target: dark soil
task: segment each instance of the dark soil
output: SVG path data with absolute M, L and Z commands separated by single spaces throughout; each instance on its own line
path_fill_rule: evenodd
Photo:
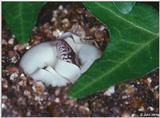
M 48 3 L 43 9 L 38 18 L 37 27 L 34 27 L 30 42 L 27 44 L 20 44 L 16 42 L 14 37 L 9 31 L 3 21 L 2 36 L 2 107 L 2 117 L 43 117 L 57 116 L 65 117 L 70 116 L 79 117 L 83 116 L 104 117 L 128 116 L 132 117 L 137 116 L 147 116 L 151 117 L 159 116 L 159 71 L 158 69 L 143 77 L 139 79 L 125 82 L 118 84 L 114 86 L 114 90 L 112 89 L 105 91 L 100 92 L 96 94 L 89 96 L 83 99 L 74 100 L 70 98 L 67 94 L 71 85 L 69 85 L 62 87 L 55 87 L 47 86 L 43 83 L 39 81 L 34 80 L 23 73 L 19 66 L 19 62 L 23 54 L 29 49 L 35 45 L 48 40 L 56 40 L 57 36 L 59 32 L 72 32 L 88 40 L 96 39 L 97 45 L 101 47 L 102 51 L 108 43 L 108 37 L 107 29 L 102 25 L 87 11 L 83 7 L 80 3 L 71 3 L 63 4 L 65 3 L 58 4 Z

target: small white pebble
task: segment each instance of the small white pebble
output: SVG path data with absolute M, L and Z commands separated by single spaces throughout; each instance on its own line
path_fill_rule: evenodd
M 137 110 L 140 111 L 144 111 L 144 107 L 142 106 Z
M 149 85 L 152 81 L 153 80 L 149 77 L 148 76 L 147 80 L 149 83 Z
M 62 31 L 57 32 L 59 33 L 59 37 L 65 32 Z
M 156 90 L 159 88 L 159 85 L 158 85 L 153 88 Z
M 91 110 L 89 108 L 84 106 L 80 106 L 79 108 L 84 110 L 88 112 Z
M 121 97 L 123 98 L 121 99 L 124 99 L 129 98 L 127 97 L 129 96 L 125 95 Z
M 11 62 L 14 63 L 16 63 L 18 61 L 16 57 L 17 56 L 15 56 L 11 58 Z
M 25 45 L 21 44 L 18 44 L 14 46 L 14 50 L 17 51 L 15 50 L 22 51 L 24 48 L 25 50 Z
M 64 23 L 68 23 L 70 21 L 66 18 L 65 18 L 60 22 Z
M 129 104 L 129 102 L 127 101 L 125 101 L 125 104 Z
M 20 76 L 20 77 L 24 77 L 24 73 L 23 72 Z
M 103 26 L 102 26 L 98 29 L 101 31 L 102 31 L 106 28 Z
M 111 87 L 107 89 L 108 90 L 104 92 L 104 95 L 111 96 L 115 91 L 115 86 L 111 86 Z
M 68 10 L 66 9 L 63 10 L 64 14 L 68 14 Z
M 139 85 L 140 83 L 138 80 L 137 84 Z
M 8 98 L 5 94 L 4 96 L 3 94 L 2 99 L 7 99 Z
M 147 108 L 151 111 L 154 111 L 154 108 L 150 106 L 150 107 Z
M 85 107 L 85 110 L 89 112 L 91 110 L 87 107 Z
M 47 95 L 48 95 L 48 92 L 45 92 L 42 94 Z
M 25 94 L 26 96 L 30 95 L 30 92 L 27 90 L 25 90 L 24 92 L 24 96 Z
M 2 103 L 2 107 L 1 105 L 2 109 L 6 109 L 6 105 Z
M 59 97 L 58 99 L 57 97 L 54 101 L 57 103 L 61 102 L 60 101 Z
M 28 43 L 26 44 L 25 45 L 25 46 L 27 50 L 31 48 L 31 47 Z
M 35 93 L 36 91 L 36 87 L 34 86 L 32 86 L 32 89 Z
M 56 30 L 52 32 L 52 35 L 58 38 L 59 37 L 64 33 L 58 29 L 56 29 Z
M 57 30 L 56 30 L 52 32 L 53 36 L 58 37 L 59 36 L 59 32 L 58 34 Z
M 14 38 L 10 38 L 8 42 L 8 44 L 13 45 L 15 40 Z
M 41 101 L 40 97 L 39 96 L 35 96 L 35 101 Z
M 61 4 L 58 8 L 59 10 L 63 10 L 63 6 Z
M 12 73 L 10 76 L 10 80 L 13 80 L 18 77 L 18 74 L 16 73 Z
M 52 22 L 56 21 L 56 18 L 54 17 L 52 17 L 51 22 Z
M 27 113 L 27 116 L 31 116 L 31 112 L 29 110 Z
M 58 87 L 55 91 L 55 95 L 58 96 L 60 93 L 61 89 L 59 88 Z
M 133 117 L 137 114 L 131 114 L 131 117 Z

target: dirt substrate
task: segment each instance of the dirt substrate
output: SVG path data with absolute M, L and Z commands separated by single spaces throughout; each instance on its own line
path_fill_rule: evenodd
M 19 67 L 19 62 L 23 54 L 29 49 L 33 46 L 38 44 L 38 43 L 50 40 L 56 40 L 59 33 L 66 32 L 72 32 L 88 40 L 92 40 L 93 39 L 97 41 L 97 46 L 100 46 L 102 50 L 103 50 L 108 42 L 108 35 L 106 29 L 93 17 L 85 10 L 81 4 L 75 3 L 62 5 L 56 4 L 53 8 L 53 3 L 49 3 L 48 6 L 43 9 L 39 17 L 37 25 L 38 26 L 33 29 L 33 33 L 30 42 L 27 44 L 20 44 L 16 42 L 14 36 L 12 36 L 3 21 L 2 38 L 2 116 L 6 117 L 27 116 L 27 117 L 32 116 L 39 117 L 48 116 L 97 116 L 95 117 L 102 116 L 158 116 L 159 112 L 159 71 L 158 69 L 151 73 L 140 79 L 130 81 L 118 84 L 106 91 L 101 92 L 87 97 L 83 99 L 75 100 L 71 99 L 67 94 L 71 85 L 68 85 L 64 87 L 57 87 L 45 86 L 45 84 L 39 81 L 35 81 L 23 73 L 23 72 Z

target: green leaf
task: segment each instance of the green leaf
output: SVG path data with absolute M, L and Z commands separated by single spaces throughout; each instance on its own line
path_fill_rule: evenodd
M 3 2 L 2 5 L 2 11 L 3 15 L 5 18 L 6 22 L 10 28 L 13 35 L 14 33 L 15 35 L 17 40 L 22 43 L 25 43 L 29 41 L 32 30 L 36 22 L 37 16 L 41 8 L 44 4 L 45 3 L 39 2 Z
M 144 4 L 137 3 L 129 14 L 124 14 L 120 13 L 113 3 L 105 2 L 91 2 L 83 4 L 90 10 L 93 15 L 97 17 L 99 21 L 103 23 L 109 27 L 110 36 L 111 40 L 109 44 L 104 53 L 103 57 L 95 62 L 91 68 L 77 80 L 75 84 L 71 88 L 69 95 L 74 98 L 81 98 L 99 91 L 107 89 L 110 86 L 125 80 L 135 79 L 140 77 L 158 67 L 159 53 L 158 49 L 159 35 L 158 31 L 159 27 L 158 25 L 159 19 L 158 12 L 151 7 Z
M 127 14 L 131 11 L 135 4 L 135 2 L 113 2 L 116 7 L 121 13 L 126 14 Z

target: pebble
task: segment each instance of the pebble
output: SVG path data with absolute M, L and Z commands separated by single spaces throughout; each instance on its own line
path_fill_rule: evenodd
M 147 79 L 149 86 L 151 84 L 152 80 L 149 76 Z
M 125 95 L 121 97 L 123 98 L 121 99 L 124 99 L 129 98 L 127 97 L 129 96 Z
M 153 88 L 156 90 L 159 88 L 159 85 L 158 85 Z
M 57 20 L 55 17 L 52 17 L 51 22 L 53 22 Z
M 22 74 L 21 72 L 20 77 L 24 77 L 25 76 L 23 72 Z
M 91 110 L 87 107 L 83 106 L 79 106 L 80 111 L 83 110 L 87 111 L 88 112 Z
M 57 97 L 54 101 L 57 103 L 61 102 L 60 101 L 59 97 L 58 99 Z
M 12 64 L 13 62 L 14 64 L 18 61 L 16 56 L 15 56 L 10 59 Z
M 8 98 L 6 95 L 2 95 L 2 99 L 4 99 L 4 100 Z
M 130 94 L 134 92 L 135 92 L 136 89 L 135 89 L 134 85 L 126 85 L 125 93 Z
M 68 10 L 66 9 L 63 10 L 64 14 L 68 14 Z
M 3 108 L 1 109 L 6 109 L 7 108 L 5 104 L 3 102 L 1 106 Z
M 56 88 L 55 92 L 55 96 L 59 96 L 61 89 L 60 88 Z
M 141 84 L 139 83 L 141 82 L 137 81 L 137 85 Z
M 60 5 L 58 8 L 58 10 L 63 10 L 64 9 L 63 5 Z
M 111 86 L 111 87 L 107 89 L 108 90 L 104 92 L 104 95 L 109 96 L 111 96 L 115 91 L 115 86 Z
M 107 29 L 105 27 L 101 25 L 99 29 L 100 31 L 104 31 L 102 30 Z
M 150 105 L 147 109 L 151 110 L 149 111 L 154 111 L 154 108 L 151 106 Z
M 25 46 L 27 50 L 31 48 L 31 47 L 28 43 L 26 44 L 25 45 Z
M 55 31 L 54 30 L 52 34 L 54 35 L 52 36 L 58 37 L 59 35 L 58 31 L 56 30 Z
M 56 29 L 56 30 L 52 32 L 53 33 L 51 34 L 57 38 L 59 37 L 64 33 L 58 29 Z
M 31 116 L 31 112 L 29 110 L 26 115 L 29 116 Z
M 68 18 L 65 18 L 60 22 L 64 23 L 68 23 L 69 22 Z
M 15 50 L 21 51 L 25 49 L 27 47 L 23 44 L 18 44 L 14 46 L 14 50 L 17 51 Z
M 27 81 L 22 80 L 17 83 L 21 86 L 25 86 L 24 87 L 27 85 Z
M 13 45 L 15 40 L 14 38 L 10 38 L 8 41 L 8 44 Z
M 43 83 L 39 81 L 37 82 L 35 82 L 32 87 L 33 91 L 39 94 L 41 94 L 45 91 L 45 87 Z
M 31 93 L 29 92 L 31 91 L 25 90 L 24 91 L 24 95 L 29 96 L 30 96 Z
M 8 87 L 8 81 L 4 80 L 3 83 L 3 85 L 2 85 L 4 89 L 7 89 Z
M 136 116 L 136 114 L 131 114 L 131 118 L 132 117 Z
M 125 104 L 129 104 L 129 102 L 127 101 L 125 101 Z
M 11 81 L 16 80 L 14 79 L 18 77 L 18 73 L 14 72 L 16 73 L 12 73 L 10 76 L 10 80 L 13 80 Z
M 142 106 L 137 110 L 140 111 L 144 111 L 144 107 Z
M 6 69 L 6 71 L 7 69 L 10 74 L 13 73 L 19 73 L 19 71 L 17 67 L 15 66 L 7 66 Z
M 38 102 L 40 105 L 42 100 L 43 102 L 43 100 L 44 99 L 39 96 L 35 96 L 35 99 L 34 100 Z

